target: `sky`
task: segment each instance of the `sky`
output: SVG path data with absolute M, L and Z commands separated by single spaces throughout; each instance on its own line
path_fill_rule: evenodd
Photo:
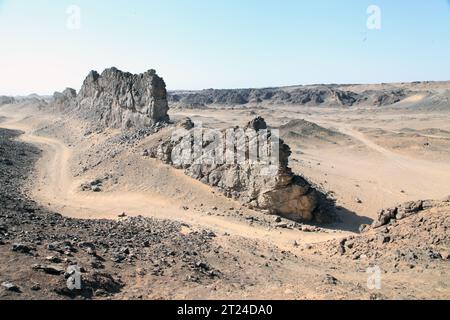
M 168 89 L 241 88 L 323 83 L 368 83 L 437 80 L 450 80 L 450 0 L 343 0 L 113 0 L 0 0 L 0 95 L 50 94 L 68 87 L 79 89 L 90 69 L 100 71 L 111 66 L 135 73 L 140 73 L 152 68 L 165 79 Z M 376 12 L 367 9 L 374 4 L 380 10 Z

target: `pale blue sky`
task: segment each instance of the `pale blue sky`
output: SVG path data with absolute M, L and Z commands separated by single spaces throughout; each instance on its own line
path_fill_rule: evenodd
M 450 6 L 448 0 L 342 0 L 158 0 L 0 0 L 0 94 L 51 93 L 69 86 L 79 89 L 84 78 L 91 69 L 100 71 L 110 66 L 133 72 L 141 72 L 154 67 L 165 79 L 169 89 L 186 89 L 256 87 L 319 83 L 362 83 L 430 80 L 450 80 Z M 382 30 L 367 30 L 367 7 L 372 4 L 380 6 L 382 15 Z M 81 7 L 81 30 L 71 30 L 66 27 L 67 7 L 73 4 Z

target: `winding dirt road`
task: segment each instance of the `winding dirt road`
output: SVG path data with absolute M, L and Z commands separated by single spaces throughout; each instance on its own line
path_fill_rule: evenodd
M 447 165 L 448 170 L 443 170 L 442 166 L 436 167 L 429 161 L 417 159 L 401 155 L 385 148 L 375 143 L 369 139 L 362 133 L 350 127 L 341 127 L 339 131 L 363 143 L 368 148 L 378 153 L 387 159 L 390 164 L 396 171 L 395 179 L 403 181 L 407 188 L 416 186 L 418 188 L 417 181 L 427 181 L 427 186 L 430 190 L 430 194 L 434 190 L 446 190 L 448 187 L 448 181 L 450 181 L 450 166 Z M 419 187 L 424 188 L 424 186 L 420 186 Z M 445 193 L 441 196 L 444 197 Z

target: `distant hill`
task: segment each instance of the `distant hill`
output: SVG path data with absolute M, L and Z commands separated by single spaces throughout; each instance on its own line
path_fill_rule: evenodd
M 415 82 L 409 83 L 366 85 L 338 85 L 334 84 L 326 85 L 293 86 L 289 87 L 249 89 L 209 89 L 198 91 L 173 91 L 168 93 L 168 100 L 172 107 L 187 108 L 201 108 L 214 105 L 223 106 L 250 105 L 262 105 L 266 104 L 275 105 L 324 106 L 350 107 L 355 106 L 374 106 L 379 107 L 393 105 L 409 99 L 413 99 L 419 95 L 424 98 L 440 95 L 449 96 L 450 82 Z

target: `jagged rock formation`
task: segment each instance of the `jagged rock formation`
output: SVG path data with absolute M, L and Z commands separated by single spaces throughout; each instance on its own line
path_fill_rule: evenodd
M 211 89 L 194 92 L 173 92 L 169 94 L 169 102 L 175 106 L 200 108 L 209 105 L 240 105 L 260 103 L 300 105 L 315 106 L 325 105 L 330 106 L 342 106 L 365 105 L 379 106 L 390 105 L 398 102 L 407 97 L 411 94 L 408 90 L 402 89 L 382 90 L 378 91 L 372 90 L 359 93 L 350 91 L 343 87 L 332 85 L 328 86 L 327 85 L 309 87 L 287 88 L 242 89 L 219 90 Z
M 224 136 L 223 140 L 236 139 L 242 143 L 236 143 L 235 150 L 231 150 L 222 145 L 215 149 L 214 153 L 221 152 L 228 158 L 230 151 L 234 161 L 219 163 L 211 163 L 208 158 L 208 154 L 204 152 L 200 154 L 191 153 L 181 156 L 193 161 L 180 162 L 178 158 L 180 150 L 194 148 L 195 142 L 191 142 L 191 137 L 201 135 L 203 139 L 203 147 L 212 146 L 216 141 L 205 130 L 195 128 L 186 132 L 189 139 L 186 146 L 186 135 L 180 136 L 175 135 L 163 142 L 158 146 L 149 151 L 149 155 L 179 169 L 184 169 L 186 174 L 204 183 L 217 188 L 227 196 L 256 209 L 261 209 L 293 220 L 327 222 L 332 221 L 334 212 L 332 203 L 320 192 L 313 187 L 303 178 L 294 174 L 288 166 L 288 160 L 291 154 L 290 147 L 280 139 L 278 160 L 271 172 L 268 175 L 266 163 L 256 163 L 249 161 L 249 155 L 248 146 L 254 143 L 258 144 L 259 154 L 265 144 L 253 135 L 253 131 L 256 135 L 262 131 L 267 132 L 267 139 L 271 141 L 272 131 L 267 129 L 266 121 L 259 117 L 247 124 L 245 140 L 240 140 L 227 131 L 219 132 Z M 245 148 L 245 159 L 241 161 L 236 161 L 234 152 L 241 148 Z M 191 120 L 186 120 L 186 125 L 181 124 L 180 127 L 191 128 Z
M 164 80 L 157 75 L 155 70 L 150 70 L 142 74 L 134 74 L 123 72 L 115 68 L 105 69 L 101 75 L 95 71 L 91 71 L 85 80 L 80 91 L 76 97 L 74 89 L 67 89 L 62 93 L 55 93 L 54 98 L 55 107 L 68 111 L 73 111 L 83 118 L 100 123 L 105 127 L 122 128 L 138 128 L 150 126 L 160 122 L 165 122 L 169 121 L 166 86 Z
M 65 109 L 69 109 L 69 105 L 70 105 L 75 108 L 76 98 L 77 94 L 75 89 L 70 88 L 66 88 L 62 93 L 56 92 L 54 93 L 53 98 L 53 104 L 58 110 L 62 111 Z
M 0 106 L 2 105 L 11 104 L 15 103 L 15 99 L 13 97 L 5 96 L 0 96 Z
M 450 198 L 443 201 L 426 200 L 426 201 L 418 200 L 420 201 L 412 201 L 404 203 L 398 206 L 381 210 L 378 214 L 377 220 L 373 223 L 372 228 L 378 228 L 387 225 L 393 221 L 402 220 L 423 211 L 433 208 L 446 205 L 447 207 L 450 202 Z

